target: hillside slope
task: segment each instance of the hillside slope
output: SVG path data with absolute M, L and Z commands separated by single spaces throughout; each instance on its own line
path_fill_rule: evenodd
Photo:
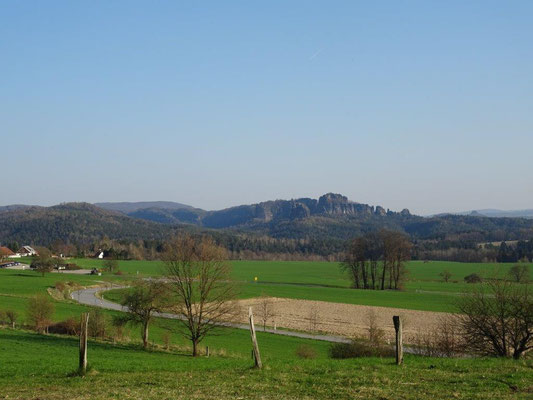
M 21 243 L 36 243 L 47 246 L 55 240 L 76 243 L 82 243 L 106 236 L 113 239 L 135 240 L 140 239 L 159 239 L 167 237 L 178 228 L 132 218 L 115 212 L 107 211 L 86 203 L 69 203 L 50 207 L 29 207 L 8 212 L 0 213 L 0 242 L 11 241 L 17 241 Z

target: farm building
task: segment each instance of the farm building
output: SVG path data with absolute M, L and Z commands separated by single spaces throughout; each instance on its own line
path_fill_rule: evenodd
M 38 255 L 38 253 L 35 249 L 30 246 L 29 246 L 25 245 L 27 246 L 22 246 L 17 252 L 17 254 L 19 254 L 22 256 L 31 256 Z
M 6 247 L 0 247 L 0 259 L 9 258 L 15 256 L 15 253 L 8 248 Z
M 105 258 L 104 257 L 104 252 L 100 250 L 95 253 L 94 258 L 101 259 Z

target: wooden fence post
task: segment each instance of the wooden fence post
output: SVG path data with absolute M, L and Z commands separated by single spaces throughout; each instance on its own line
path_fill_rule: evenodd
M 82 376 L 86 374 L 87 366 L 87 347 L 88 327 L 89 313 L 82 313 L 81 318 L 80 336 L 79 357 L 79 372 Z
M 262 368 L 262 364 L 258 345 L 256 337 L 255 328 L 254 326 L 252 309 L 253 308 L 249 307 L 249 316 L 250 328 L 251 338 L 253 346 L 253 353 L 255 361 L 255 367 L 260 369 Z
M 393 316 L 394 328 L 395 328 L 396 336 L 396 364 L 398 365 L 402 364 L 403 360 L 403 349 L 402 326 L 402 322 L 400 316 Z
M 206 356 L 209 357 L 210 355 L 210 353 L 209 346 L 206 346 Z

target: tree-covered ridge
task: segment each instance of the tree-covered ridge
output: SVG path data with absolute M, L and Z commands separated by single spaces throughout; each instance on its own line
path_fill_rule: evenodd
M 345 248 L 347 240 L 384 229 L 406 233 L 414 243 L 413 259 L 436 259 L 475 262 L 502 259 L 521 259 L 523 252 L 512 253 L 510 249 L 498 255 L 499 242 L 505 241 L 530 240 L 533 236 L 533 220 L 517 218 L 497 218 L 451 215 L 437 216 L 428 218 L 412 215 L 408 211 L 396 212 L 352 202 L 339 195 L 327 195 L 318 200 L 280 200 L 229 209 L 228 214 L 219 214 L 219 223 L 230 214 L 234 225 L 224 228 L 207 227 L 201 223 L 209 213 L 201 214 L 194 208 L 173 210 L 184 224 L 166 220 L 164 210 L 156 209 L 162 218 L 156 222 L 129 216 L 118 212 L 105 210 L 86 203 L 71 203 L 50 207 L 25 207 L 0 213 L 0 244 L 5 245 L 12 243 L 49 246 L 58 241 L 80 247 L 85 254 L 100 247 L 103 239 L 123 243 L 115 246 L 121 258 L 127 258 L 134 254 L 142 254 L 146 257 L 154 257 L 163 242 L 179 232 L 187 231 L 199 235 L 207 234 L 229 250 L 232 258 L 258 259 L 262 258 L 311 259 L 316 256 L 325 259 L 335 259 Z M 295 214 L 299 203 L 305 204 L 310 213 Z M 136 245 L 139 251 L 131 251 L 129 245 Z M 496 241 L 497 245 L 480 245 Z
M 20 243 L 27 243 L 47 245 L 57 240 L 73 243 L 84 243 L 106 235 L 113 238 L 126 240 L 149 239 L 162 239 L 171 234 L 177 228 L 132 218 L 118 213 L 107 211 L 86 203 L 69 203 L 50 207 L 28 207 L 9 212 L 0 213 L 0 242 L 16 241 Z

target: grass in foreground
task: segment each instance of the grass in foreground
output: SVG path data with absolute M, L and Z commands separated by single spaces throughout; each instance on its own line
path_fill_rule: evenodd
M 516 361 L 500 359 L 437 359 L 408 356 L 403 367 L 395 366 L 392 359 L 371 358 L 347 360 L 332 360 L 321 356 L 313 360 L 301 360 L 293 355 L 285 358 L 269 357 L 265 348 L 265 369 L 261 371 L 251 369 L 252 362 L 249 357 L 237 355 L 195 359 L 182 353 L 147 352 L 134 347 L 89 342 L 89 362 L 93 371 L 85 378 L 67 376 L 77 367 L 77 340 L 73 338 L 38 335 L 20 331 L 0 330 L 0 392 L 4 398 L 15 399 L 39 398 L 44 399 L 201 399 L 213 398 L 288 399 L 419 399 L 423 398 L 442 399 L 529 399 L 533 393 L 533 366 L 530 361 Z M 280 351 L 285 348 L 279 343 Z

